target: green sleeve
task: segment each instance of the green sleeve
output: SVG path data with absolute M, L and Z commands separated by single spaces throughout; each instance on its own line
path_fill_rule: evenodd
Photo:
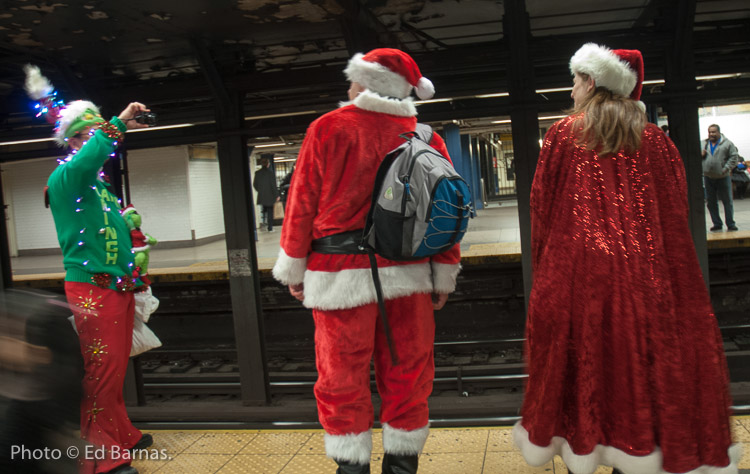
M 101 130 L 97 130 L 94 134 L 78 152 L 74 155 L 70 161 L 62 166 L 58 173 L 53 173 L 50 179 L 50 187 L 57 185 L 62 189 L 75 191 L 94 184 L 100 169 L 109 158 L 115 148 L 115 139 L 109 137 Z M 124 133 L 127 129 L 125 125 L 118 117 L 114 117 L 109 121 Z

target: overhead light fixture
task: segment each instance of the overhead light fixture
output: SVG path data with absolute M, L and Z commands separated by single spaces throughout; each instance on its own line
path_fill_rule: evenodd
M 511 120 L 509 119 L 505 120 L 493 121 L 490 123 L 495 124 L 507 124 L 511 123 Z
M 288 144 L 285 142 L 278 142 L 276 143 L 253 144 L 249 145 L 255 148 L 263 148 L 274 147 L 285 146 Z
M 474 98 L 480 98 L 480 99 L 484 98 L 488 98 L 505 97 L 509 96 L 509 92 L 503 92 L 499 93 L 493 93 L 489 94 L 475 95 Z
M 293 112 L 274 114 L 251 116 L 244 117 L 245 120 L 257 120 L 271 118 L 278 118 L 296 116 L 303 115 L 316 114 L 320 112 L 313 110 L 309 110 L 307 111 Z
M 571 91 L 573 87 L 557 87 L 559 88 L 554 88 L 540 89 L 535 91 L 536 93 L 541 94 L 555 92 L 564 92 Z
M 274 157 L 274 162 L 278 163 L 289 162 L 293 162 L 297 160 L 297 157 L 287 157 L 280 159 L 279 159 L 276 157 Z
M 696 80 L 702 81 L 703 80 L 712 80 L 716 79 L 733 78 L 739 77 L 742 75 L 739 73 L 734 73 L 730 74 L 722 74 L 712 75 L 700 76 L 696 76 Z
M 127 130 L 126 134 L 127 133 L 147 132 L 150 131 L 162 130 L 180 128 L 192 127 L 195 124 L 187 123 L 183 124 L 169 125 L 152 127 L 137 129 Z
M 432 103 L 449 102 L 454 100 L 454 98 L 441 98 L 437 99 L 432 99 L 415 101 L 414 103 L 417 105 L 427 104 Z
M 5 146 L 25 144 L 38 143 L 50 141 L 54 141 L 54 139 L 52 138 L 45 138 L 43 139 L 35 139 L 23 140 L 4 142 L 0 142 L 0 146 Z

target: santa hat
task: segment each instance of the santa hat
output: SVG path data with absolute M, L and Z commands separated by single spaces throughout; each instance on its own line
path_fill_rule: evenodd
M 96 105 L 88 101 L 78 100 L 68 103 L 59 113 L 59 118 L 54 131 L 54 136 L 55 140 L 60 146 L 64 146 L 68 139 L 74 136 L 85 128 L 96 125 L 105 121 L 101 115 L 99 109 Z
M 435 91 L 432 82 L 423 76 L 413 58 L 405 52 L 396 49 L 386 48 L 377 48 L 365 54 L 357 53 L 352 57 L 344 71 L 349 81 L 360 83 L 366 88 L 383 96 L 401 99 L 408 97 L 413 87 L 419 99 L 428 99 L 432 97 Z
M 644 66 L 641 52 L 637 50 L 628 50 L 620 49 L 614 50 L 592 43 L 586 43 L 573 56 L 570 61 L 570 69 L 571 73 L 585 74 L 593 78 L 597 87 L 603 87 L 614 93 L 631 98 L 636 101 L 640 100 L 644 76 Z
M 121 215 L 124 217 L 129 214 L 133 213 L 137 213 L 137 209 L 131 204 L 130 204 L 121 210 Z

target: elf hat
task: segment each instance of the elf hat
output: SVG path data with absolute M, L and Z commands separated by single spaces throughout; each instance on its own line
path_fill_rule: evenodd
M 69 138 L 73 137 L 79 132 L 86 128 L 105 122 L 97 106 L 89 101 L 78 100 L 68 103 L 59 113 L 59 119 L 55 128 L 54 135 L 55 140 L 60 146 L 64 146 Z
M 124 217 L 129 214 L 133 213 L 137 213 L 137 210 L 131 203 L 124 208 L 120 211 L 122 216 Z
M 597 87 L 604 87 L 612 92 L 639 101 L 641 95 L 644 76 L 644 66 L 641 52 L 637 50 L 626 50 L 622 49 L 614 50 L 592 43 L 586 43 L 573 56 L 570 61 L 570 70 L 572 74 L 585 74 L 593 78 Z
M 397 49 L 385 48 L 377 48 L 365 54 L 357 53 L 350 60 L 344 72 L 349 81 L 360 83 L 366 88 L 383 96 L 401 99 L 408 97 L 413 87 L 419 99 L 428 99 L 432 97 L 435 91 L 432 82 L 428 79 L 423 77 L 414 59 L 406 53 Z

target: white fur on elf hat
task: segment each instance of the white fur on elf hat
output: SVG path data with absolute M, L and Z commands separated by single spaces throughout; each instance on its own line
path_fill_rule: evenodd
M 401 99 L 407 98 L 413 88 L 420 99 L 430 99 L 434 94 L 435 90 L 431 81 L 422 76 L 416 63 L 411 56 L 400 50 L 388 48 L 379 48 L 364 54 L 358 53 L 353 56 L 344 71 L 349 81 L 358 83 L 379 95 Z
M 92 111 L 94 116 L 99 116 L 100 112 L 98 107 L 90 101 L 77 100 L 69 103 L 60 111 L 59 119 L 54 132 L 54 138 L 58 145 L 63 146 L 65 145 L 66 141 L 65 139 L 69 128 L 83 116 L 88 110 Z
M 570 61 L 570 70 L 572 74 L 583 73 L 593 78 L 597 87 L 603 87 L 617 94 L 630 97 L 639 83 L 639 75 L 628 61 L 609 48 L 592 43 L 586 43 L 573 56 Z M 638 90 L 637 97 L 632 97 L 637 101 L 640 97 L 640 90 Z M 640 80 L 642 83 L 642 58 L 640 64 L 641 74 Z

